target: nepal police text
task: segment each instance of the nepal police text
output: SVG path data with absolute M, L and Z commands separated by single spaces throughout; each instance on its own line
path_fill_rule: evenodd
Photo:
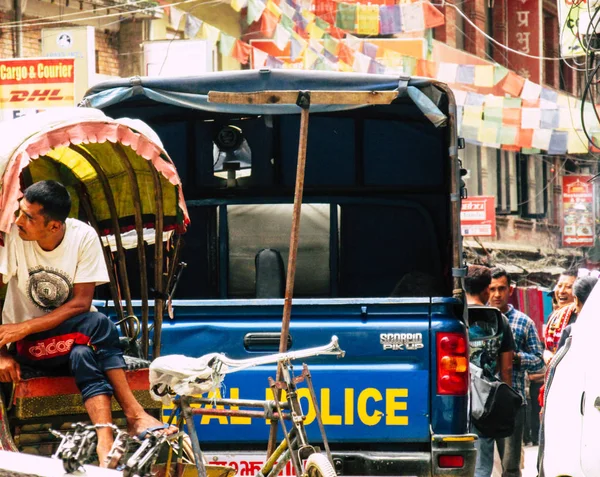
M 358 389 L 350 388 L 344 389 L 343 396 L 337 393 L 333 399 L 337 401 L 343 399 L 343 410 L 333 413 L 331 404 L 332 398 L 330 389 L 324 388 L 315 391 L 320 394 L 318 398 L 323 424 L 334 426 L 361 424 L 368 426 L 375 426 L 379 424 L 390 426 L 405 426 L 409 424 L 407 412 L 408 388 L 395 388 L 380 390 L 373 388 Z M 254 421 L 248 417 L 202 415 L 200 424 L 211 424 L 216 423 L 225 425 L 230 424 L 249 425 Z M 305 424 L 309 425 L 315 420 L 316 414 L 307 388 L 298 388 L 298 392 L 306 417 Z M 230 388 L 228 394 L 230 399 L 239 399 L 239 388 Z M 265 397 L 268 401 L 273 399 L 272 389 L 266 389 Z M 285 391 L 281 395 L 281 400 L 285 400 Z M 218 390 L 215 397 L 222 398 Z M 217 406 L 217 409 L 224 409 L 224 406 Z M 213 406 L 207 405 L 202 407 L 210 408 Z M 231 409 L 238 408 L 231 405 Z M 208 397 L 214 397 L 213 393 Z M 265 421 L 268 425 L 270 421 Z

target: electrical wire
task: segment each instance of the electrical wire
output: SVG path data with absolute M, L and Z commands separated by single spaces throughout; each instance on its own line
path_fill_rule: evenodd
M 111 14 L 98 15 L 90 16 L 82 18 L 70 19 L 69 22 L 76 22 L 94 20 L 98 20 L 106 18 L 111 18 L 119 16 L 132 15 L 136 13 L 145 12 L 149 10 L 163 10 L 163 9 L 180 5 L 185 4 L 201 2 L 203 0 L 184 0 L 166 5 L 161 5 L 149 8 L 145 8 L 124 12 L 119 12 Z M 64 24 L 64 21 L 44 22 L 39 22 L 39 19 L 35 19 L 39 23 L 33 23 L 25 25 L 27 27 L 34 27 L 41 26 L 46 27 L 52 25 L 57 25 Z M 0 24 L 0 30 L 7 30 L 19 28 L 23 25 L 16 24 L 5 26 L 5 24 Z M 217 0 L 209 3 L 222 3 Z M 206 5 L 206 3 L 202 3 L 202 5 Z
M 30 23 L 38 22 L 41 20 L 45 21 L 48 20 L 61 19 L 74 16 L 86 14 L 88 12 L 83 12 L 79 11 L 81 12 L 76 12 L 64 14 L 54 15 L 46 17 L 41 17 L 33 19 L 0 23 L 0 27 L 9 26 L 20 26 L 24 27 L 29 26 Z M 141 3 L 147 3 L 149 0 L 134 0 L 127 3 L 127 6 L 140 4 Z M 105 6 L 98 9 L 102 10 L 106 9 L 108 10 L 112 8 L 115 9 L 120 7 L 120 5 L 116 5 L 111 7 Z M 154 9 L 158 7 L 152 7 L 144 9 L 145 10 Z M 60 7 L 64 6 L 61 3 Z

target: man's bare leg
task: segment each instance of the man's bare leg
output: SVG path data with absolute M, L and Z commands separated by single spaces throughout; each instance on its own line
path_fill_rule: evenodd
M 112 423 L 111 408 L 111 396 L 105 395 L 98 395 L 90 398 L 85 401 L 85 407 L 93 424 L 108 424 Z M 100 467 L 106 467 L 105 459 L 113 444 L 113 430 L 110 428 L 96 428 L 98 438 L 97 451 Z
M 113 388 L 115 397 L 121 406 L 127 420 L 128 428 L 128 433 L 132 436 L 138 435 L 148 428 L 159 426 L 163 424 L 155 418 L 148 414 L 138 402 L 132 392 L 126 379 L 124 369 L 119 369 L 106 370 L 106 375 Z M 173 426 L 164 430 L 168 435 L 177 432 L 177 428 Z

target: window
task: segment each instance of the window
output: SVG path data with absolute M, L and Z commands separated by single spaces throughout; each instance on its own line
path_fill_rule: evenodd
M 521 182 L 520 187 L 521 192 L 520 207 L 520 213 L 523 217 L 530 218 L 542 218 L 546 215 L 548 204 L 547 196 L 548 190 L 546 178 L 547 176 L 547 165 L 540 156 L 534 155 L 521 155 L 519 163 L 520 165 L 520 171 L 519 178 Z
M 288 256 L 293 204 L 255 204 L 250 205 L 227 205 L 227 219 L 229 235 L 228 286 L 228 296 L 234 298 L 249 298 L 255 296 L 256 282 L 256 274 L 255 257 L 260 250 L 267 248 L 278 250 L 286 267 Z M 330 204 L 302 204 L 302 211 L 299 244 L 294 292 L 294 296 L 328 296 L 330 291 Z
M 517 212 L 517 189 L 516 166 L 516 153 L 507 151 L 497 150 L 498 157 L 497 170 L 497 198 L 496 209 L 498 214 L 509 214 L 513 212 Z

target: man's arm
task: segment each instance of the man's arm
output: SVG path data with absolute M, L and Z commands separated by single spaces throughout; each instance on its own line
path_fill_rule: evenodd
M 498 364 L 500 369 L 499 370 L 501 380 L 508 385 L 512 386 L 513 363 L 514 355 L 514 351 L 507 351 L 505 352 L 501 352 L 499 356 L 499 360 Z
M 0 348 L 4 347 L 9 343 L 13 343 L 22 339 L 31 334 L 49 330 L 54 328 L 70 318 L 89 311 L 91 306 L 95 287 L 95 282 L 90 283 L 75 283 L 73 291 L 73 296 L 70 300 L 46 315 L 28 320 L 23 323 L 0 325 Z
M 525 335 L 524 350 L 517 353 L 520 363 L 520 369 L 524 371 L 531 372 L 540 371 L 544 366 L 543 354 L 544 348 L 538 336 L 534 325 L 532 321 L 528 320 L 525 329 Z

